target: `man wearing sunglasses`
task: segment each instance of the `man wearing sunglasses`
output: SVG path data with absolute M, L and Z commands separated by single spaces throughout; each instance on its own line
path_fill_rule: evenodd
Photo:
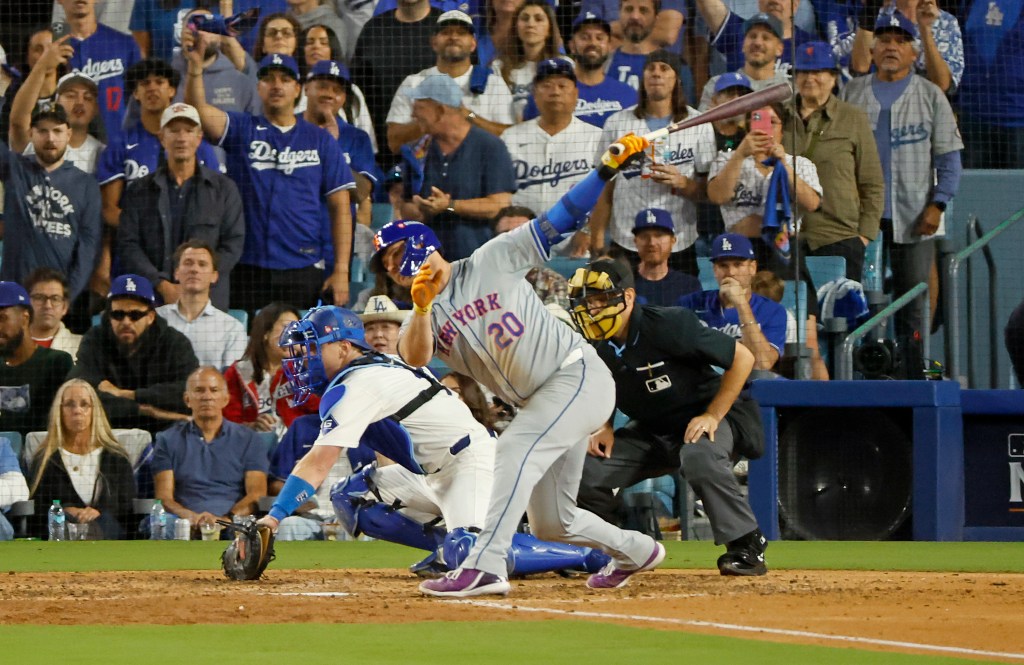
M 83 338 L 78 355 L 78 362 L 69 377 L 85 379 L 98 390 L 112 427 L 136 427 L 153 431 L 162 430 L 172 421 L 189 419 L 183 399 L 187 377 L 199 364 L 190 342 L 183 334 L 171 328 L 155 312 L 155 298 L 152 284 L 142 276 L 127 274 L 114 279 L 107 297 L 107 305 L 100 324 L 90 329 Z

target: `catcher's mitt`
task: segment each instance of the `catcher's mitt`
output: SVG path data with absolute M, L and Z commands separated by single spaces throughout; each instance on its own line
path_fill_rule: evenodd
M 249 517 L 244 522 L 235 523 L 218 520 L 219 524 L 230 530 L 235 532 L 235 538 L 222 555 L 222 566 L 226 576 L 232 579 L 242 581 L 259 579 L 269 563 L 275 557 L 273 544 L 275 539 L 274 533 L 270 527 L 257 524 L 255 518 Z

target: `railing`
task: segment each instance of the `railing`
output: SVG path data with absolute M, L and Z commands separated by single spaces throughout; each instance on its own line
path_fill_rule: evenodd
M 853 380 L 853 354 L 856 343 L 880 324 L 890 318 L 899 310 L 910 304 L 916 298 L 920 296 L 923 300 L 923 310 L 922 321 L 927 322 L 931 320 L 931 312 L 928 283 L 922 282 L 913 287 L 849 334 L 843 342 L 839 358 L 837 377 L 840 380 Z M 929 335 L 923 335 L 922 344 L 924 358 L 930 358 L 930 346 Z
M 959 382 L 963 387 L 968 387 L 968 377 L 964 374 L 960 356 L 960 350 L 962 338 L 961 323 L 961 310 L 958 294 L 960 282 L 960 270 L 965 261 L 977 252 L 988 246 L 993 239 L 1024 218 L 1024 207 L 960 251 L 946 259 L 947 286 L 944 294 L 947 314 L 946 359 L 948 375 Z M 994 321 L 996 315 L 994 297 L 994 264 L 989 260 L 990 319 Z M 994 356 L 997 351 L 998 340 L 992 347 L 991 352 Z M 997 372 L 993 372 L 991 381 L 996 381 Z M 990 332 L 997 327 L 990 324 Z

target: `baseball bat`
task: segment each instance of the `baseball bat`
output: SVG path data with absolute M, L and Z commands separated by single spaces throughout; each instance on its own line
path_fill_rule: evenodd
M 740 115 L 776 102 L 784 101 L 792 95 L 792 89 L 788 83 L 780 83 L 764 89 L 739 97 L 698 115 L 684 119 L 661 129 L 645 134 L 644 138 L 651 142 L 687 128 Z M 618 156 L 625 147 L 617 143 L 609 147 L 610 154 Z

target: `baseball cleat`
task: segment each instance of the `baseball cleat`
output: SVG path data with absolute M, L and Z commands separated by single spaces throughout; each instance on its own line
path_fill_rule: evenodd
M 621 588 L 627 585 L 630 577 L 636 573 L 654 569 L 665 559 L 666 551 L 660 542 L 655 541 L 655 548 L 644 564 L 637 569 L 624 569 L 616 567 L 615 561 L 611 562 L 599 572 L 589 577 L 586 583 L 587 587 L 593 589 L 606 589 Z
M 742 537 L 731 542 L 727 546 L 727 551 L 719 557 L 717 563 L 721 576 L 764 576 L 768 571 L 765 561 L 764 553 L 767 546 L 767 541 L 760 530 L 756 530 Z
M 507 580 L 496 575 L 475 569 L 468 569 L 459 568 L 437 579 L 427 580 L 421 583 L 419 588 L 422 593 L 433 596 L 459 598 L 483 595 L 507 595 L 511 588 Z

